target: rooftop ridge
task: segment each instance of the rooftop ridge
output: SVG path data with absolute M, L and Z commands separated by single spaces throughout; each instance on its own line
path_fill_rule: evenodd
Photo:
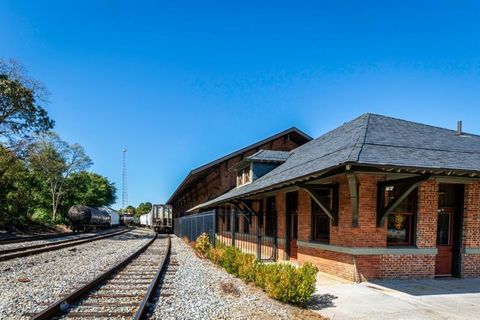
M 380 114 L 367 112 L 362 115 L 376 116 L 375 117 L 390 119 L 407 123 L 424 126 L 427 127 L 449 131 L 455 133 L 457 129 L 451 129 L 434 125 L 422 123 L 420 122 L 402 119 L 391 116 L 388 116 Z M 462 135 L 466 135 L 480 137 L 480 134 L 478 134 L 462 131 Z

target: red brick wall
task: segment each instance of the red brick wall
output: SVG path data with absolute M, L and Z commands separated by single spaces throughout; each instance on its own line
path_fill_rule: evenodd
M 385 179 L 380 175 L 376 175 L 358 174 L 357 178 L 359 182 L 359 214 L 358 227 L 353 227 L 352 222 L 352 210 L 350 198 L 349 184 L 346 176 L 339 177 L 336 181 L 339 185 L 339 227 L 331 227 L 330 240 L 330 244 L 353 247 L 382 247 L 386 246 L 386 227 L 380 228 L 376 228 L 376 198 L 377 182 Z
M 299 259 L 301 263 L 309 261 L 318 265 L 321 271 L 333 274 L 351 280 L 382 278 L 390 279 L 395 278 L 433 278 L 435 269 L 435 255 L 356 255 L 355 258 L 351 255 L 316 249 L 299 247 Z M 372 247 L 379 248 L 386 247 L 386 226 L 376 228 L 377 183 L 385 179 L 384 175 L 364 174 L 358 174 L 359 188 L 359 214 L 358 227 L 352 227 L 352 216 L 349 187 L 346 176 L 342 176 L 336 179 L 339 184 L 339 227 L 331 227 L 330 244 L 348 247 Z M 438 184 L 433 178 L 419 185 L 419 197 L 417 225 L 417 243 L 419 248 L 436 248 L 436 231 L 438 200 Z M 299 225 L 306 223 L 299 220 Z M 308 241 L 303 236 L 302 241 Z M 299 206 L 303 207 L 300 201 Z
M 437 227 L 438 205 L 438 184 L 435 179 L 431 179 L 419 185 L 418 204 L 417 227 L 417 238 L 416 245 L 420 248 L 432 248 L 436 247 L 436 233 Z
M 466 248 L 480 248 L 480 181 L 475 181 L 465 186 L 464 212 L 463 235 L 463 246 Z M 463 254 L 463 277 L 480 277 L 480 254 Z
M 422 278 L 433 278 L 435 271 L 435 255 L 382 255 L 380 258 L 380 267 L 378 277 L 384 279 L 399 279 Z
M 465 186 L 464 214 L 463 233 L 463 245 L 467 248 L 480 248 L 480 181 L 475 181 Z
M 299 190 L 298 195 L 298 240 L 303 241 L 310 241 L 311 235 L 311 199 L 308 193 L 303 190 Z
M 463 257 L 463 276 L 466 277 L 480 277 L 480 254 L 464 254 Z
M 351 281 L 355 281 L 355 278 L 353 264 L 353 256 L 346 254 L 330 251 L 313 248 L 301 247 L 299 245 L 298 252 L 298 261 L 302 264 L 308 262 L 312 263 L 318 267 L 321 272 L 331 274 Z

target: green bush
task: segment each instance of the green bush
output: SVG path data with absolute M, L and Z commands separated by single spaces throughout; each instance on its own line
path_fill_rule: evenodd
M 206 233 L 202 233 L 196 240 L 195 245 L 195 249 L 203 256 L 207 256 L 207 255 L 210 251 L 212 247 L 209 237 Z
M 219 244 L 215 247 L 212 246 L 207 235 L 202 234 L 197 240 L 195 247 L 197 251 L 215 263 L 223 267 L 227 272 L 240 278 L 248 283 L 253 283 L 264 290 L 268 296 L 277 300 L 288 303 L 300 305 L 306 303 L 311 297 L 315 290 L 317 268 L 311 264 L 307 263 L 300 267 L 284 263 L 272 263 L 266 264 L 256 260 L 254 255 L 242 253 L 238 248 Z
M 242 253 L 241 252 L 238 248 L 230 246 L 227 246 L 224 251 L 222 256 L 220 259 L 220 264 L 227 272 L 236 276 L 238 276 L 238 272 L 239 266 L 241 262 L 239 257 Z
M 298 268 L 289 264 L 281 263 L 275 265 L 275 270 L 272 272 L 268 272 L 265 277 L 265 292 L 271 297 L 280 301 L 295 304 L 303 304 L 308 301 L 315 290 L 316 276 L 318 269 L 313 265 L 308 263 Z
M 238 277 L 245 281 L 247 283 L 254 282 L 255 280 L 255 271 L 254 264 L 259 263 L 256 260 L 255 256 L 250 254 L 243 254 L 243 253 L 239 256 L 238 273 Z
M 48 211 L 44 209 L 40 208 L 36 209 L 35 210 L 31 217 L 31 220 L 39 223 L 46 224 L 51 224 L 52 222 L 51 217 L 51 213 Z

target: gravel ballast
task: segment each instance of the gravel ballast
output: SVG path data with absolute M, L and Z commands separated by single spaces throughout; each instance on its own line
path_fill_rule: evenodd
M 141 230 L 135 230 L 117 236 L 51 252 L 0 262 L 0 319 L 29 319 L 32 314 L 40 311 L 58 299 L 63 294 L 68 294 L 76 288 L 91 280 L 129 255 L 146 243 L 152 236 L 151 231 Z
M 261 290 L 251 285 L 247 285 L 241 280 L 232 276 L 219 267 L 207 260 L 197 257 L 194 251 L 178 237 L 172 236 L 172 251 L 171 262 L 162 283 L 161 291 L 154 309 L 151 314 L 151 319 L 324 319 L 319 315 L 307 310 L 284 304 L 270 298 Z

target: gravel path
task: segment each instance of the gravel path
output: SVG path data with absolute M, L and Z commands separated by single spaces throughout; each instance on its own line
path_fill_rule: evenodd
M 67 294 L 77 287 L 91 280 L 102 272 L 132 253 L 151 238 L 151 232 L 143 230 L 136 230 L 127 233 L 109 238 L 51 252 L 47 252 L 37 255 L 0 262 L 0 319 L 28 319 L 30 314 L 38 312 L 56 300 L 63 294 Z
M 259 289 L 245 283 L 227 273 L 207 260 L 198 258 L 192 249 L 179 238 L 172 236 L 172 252 L 171 261 L 162 284 L 161 294 L 151 315 L 151 319 L 325 319 L 313 312 L 284 304 L 269 298 Z M 231 290 L 225 290 L 220 286 L 224 283 L 223 287 L 229 286 Z

